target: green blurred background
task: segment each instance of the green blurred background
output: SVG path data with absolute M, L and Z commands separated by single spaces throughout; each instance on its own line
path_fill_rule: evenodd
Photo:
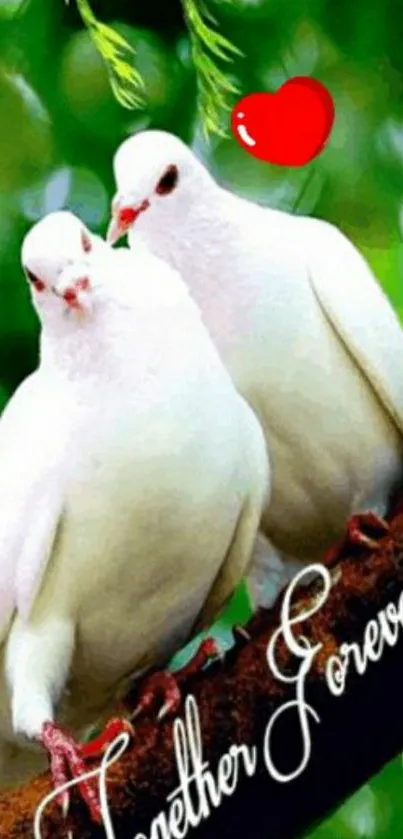
M 147 106 L 143 111 L 124 111 L 113 98 L 105 69 L 76 10 L 75 0 L 0 0 L 0 410 L 21 379 L 36 365 L 38 328 L 19 263 L 20 244 L 26 230 L 46 212 L 69 206 L 96 232 L 105 233 L 112 189 L 111 157 L 118 143 L 132 131 L 150 127 L 170 129 L 195 146 L 222 183 L 245 196 L 274 207 L 323 217 L 339 225 L 364 252 L 394 304 L 403 315 L 403 65 L 401 5 L 377 0 L 209 0 L 222 32 L 245 53 L 231 68 L 231 78 L 239 84 L 241 93 L 275 89 L 289 76 L 297 74 L 313 75 L 328 85 L 336 104 L 336 124 L 327 149 L 315 162 L 301 169 L 279 169 L 252 159 L 230 138 L 204 141 L 196 101 L 196 80 L 179 0 L 92 0 L 97 17 L 114 24 L 137 50 L 136 65 L 145 79 Z M 403 775 L 401 760 L 396 760 L 310 835 L 314 839 L 368 837 L 395 839 L 403 830 Z M 246 601 L 241 590 L 219 631 L 228 641 L 228 624 L 246 615 Z

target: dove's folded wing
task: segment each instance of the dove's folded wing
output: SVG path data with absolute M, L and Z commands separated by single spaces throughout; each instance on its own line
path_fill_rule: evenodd
M 375 279 L 363 257 L 337 229 L 323 223 L 321 237 L 314 238 L 309 253 L 308 269 L 310 282 L 320 305 L 331 324 L 401 432 L 403 432 L 403 329 L 391 305 Z
M 65 467 L 66 463 L 63 407 L 51 388 L 47 388 L 39 372 L 25 380 L 8 404 L 0 419 L 0 643 L 4 636 L 14 611 L 18 610 L 22 616 L 27 616 L 44 574 L 52 549 L 63 506 Z

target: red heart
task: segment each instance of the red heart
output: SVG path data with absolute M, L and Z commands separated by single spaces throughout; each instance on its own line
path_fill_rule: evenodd
M 269 163 L 290 166 L 301 166 L 309 162 L 321 152 L 330 134 L 334 120 L 334 103 L 328 90 L 317 80 L 302 76 L 293 78 L 284 83 L 276 93 L 253 93 L 243 98 L 234 108 L 232 114 L 231 125 L 234 136 L 247 152 L 256 157 Z

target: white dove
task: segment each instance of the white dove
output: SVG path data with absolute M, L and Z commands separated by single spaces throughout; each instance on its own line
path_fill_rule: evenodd
M 202 610 L 207 620 L 219 610 L 247 569 L 268 490 L 268 470 L 263 433 L 252 411 L 236 391 L 178 274 L 141 248 L 115 251 L 92 235 L 76 217 L 64 212 L 50 215 L 31 230 L 23 243 L 22 260 L 42 326 L 40 368 L 19 387 L 0 420 L 0 625 L 2 650 L 0 684 L 0 785 L 15 784 L 42 766 L 37 754 L 28 750 L 31 740 L 47 749 L 56 786 L 83 772 L 83 748 L 58 726 L 63 723 L 78 736 L 111 708 L 119 685 L 129 674 L 162 662 L 186 640 Z M 95 818 L 99 818 L 99 803 L 89 782 L 81 784 L 81 792 Z
M 175 136 L 159 131 L 145 131 L 127 139 L 116 152 L 114 167 L 117 187 L 108 239 L 112 244 L 127 231 L 131 248 L 140 237 L 152 251 L 178 269 L 202 311 L 205 322 L 237 386 L 259 415 L 270 450 L 273 487 L 264 518 L 264 532 L 283 555 L 314 562 L 340 537 L 350 516 L 371 510 L 383 516 L 391 494 L 402 476 L 403 384 L 403 331 L 390 305 L 361 255 L 340 231 L 328 223 L 265 208 L 238 197 L 219 186 L 189 148 Z M 360 540 L 360 517 L 350 524 L 350 537 Z M 367 524 L 377 525 L 377 516 L 367 516 Z

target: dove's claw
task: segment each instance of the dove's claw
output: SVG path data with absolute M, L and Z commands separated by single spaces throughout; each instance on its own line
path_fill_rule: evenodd
M 148 677 L 142 689 L 141 695 L 136 707 L 131 717 L 131 721 L 153 709 L 157 702 L 159 697 L 163 697 L 164 701 L 161 710 L 158 715 L 159 720 L 168 713 L 175 713 L 180 706 L 181 700 L 181 693 L 175 676 L 167 671 L 154 672 L 150 677 Z
M 187 679 L 198 674 L 203 667 L 210 661 L 222 657 L 214 639 L 207 638 L 202 643 L 194 656 L 187 665 L 174 673 L 163 671 L 154 673 L 147 678 L 142 689 L 140 698 L 130 718 L 132 722 L 137 718 L 154 708 L 159 698 L 163 698 L 163 704 L 156 718 L 160 721 L 169 715 L 176 714 L 181 705 L 182 697 L 180 686 Z
M 243 647 L 251 641 L 251 636 L 247 630 L 243 627 L 239 625 L 235 625 L 232 629 L 232 631 L 236 646 Z
M 326 554 L 324 558 L 324 563 L 329 566 L 335 564 L 339 559 L 342 553 L 350 547 L 357 547 L 365 548 L 372 551 L 378 550 L 379 546 L 379 541 L 389 530 L 389 525 L 386 520 L 371 512 L 359 514 L 352 517 L 347 524 L 346 534 L 342 541 L 335 547 L 330 549 Z
M 192 676 L 197 675 L 204 666 L 211 661 L 222 658 L 222 654 L 216 642 L 213 638 L 206 638 L 201 643 L 196 653 L 186 666 L 182 668 L 174 674 L 177 681 L 182 682 Z
M 77 743 L 70 735 L 58 726 L 52 723 L 45 723 L 42 729 L 41 742 L 48 753 L 51 772 L 55 789 L 62 787 L 71 780 L 85 775 L 88 771 L 81 753 L 81 744 Z M 81 780 L 77 785 L 81 797 L 87 806 L 93 821 L 98 823 L 102 821 L 100 805 L 96 782 L 92 780 Z M 59 798 L 65 816 L 66 815 L 69 801 L 68 794 L 62 793 Z
M 349 544 L 366 546 L 371 549 L 378 548 L 379 538 L 385 535 L 389 529 L 388 523 L 382 518 L 371 512 L 355 516 L 350 519 L 347 528 L 347 540 Z
M 80 744 L 80 750 L 81 756 L 85 759 L 97 759 L 101 758 L 107 749 L 121 733 L 126 732 L 132 737 L 134 736 L 134 730 L 129 720 L 122 718 L 112 718 L 107 724 L 101 734 L 92 740 L 85 744 Z
M 181 701 L 181 695 L 179 690 L 178 695 L 173 699 L 166 701 L 160 710 L 157 716 L 158 723 L 159 722 L 163 721 L 165 717 L 172 715 L 179 710 L 180 705 Z

